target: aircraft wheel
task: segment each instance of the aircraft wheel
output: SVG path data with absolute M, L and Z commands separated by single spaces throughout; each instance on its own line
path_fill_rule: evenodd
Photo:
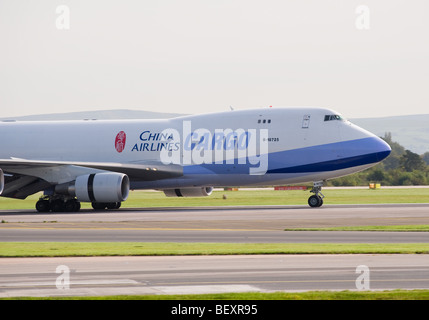
M 111 210 L 118 209 L 121 207 L 121 202 L 115 202 L 111 203 L 108 203 L 107 205 L 107 209 Z
M 78 201 L 76 201 L 75 204 L 75 210 L 73 211 L 78 212 L 79 212 L 81 208 L 81 203 Z
M 38 200 L 36 204 L 36 210 L 41 213 L 49 212 L 50 210 L 50 204 L 48 200 Z
M 75 200 L 68 200 L 65 204 L 65 211 L 68 212 L 78 212 L 80 209 L 80 202 L 79 202 Z
M 320 196 L 314 195 L 313 195 L 309 197 L 308 202 L 309 206 L 312 207 L 319 207 L 323 204 L 323 200 Z
M 92 206 L 94 210 L 105 210 L 106 208 L 106 203 L 94 202 L 92 202 Z
M 51 208 L 52 212 L 63 212 L 65 209 L 65 203 L 61 200 L 55 200 L 52 202 L 52 206 Z

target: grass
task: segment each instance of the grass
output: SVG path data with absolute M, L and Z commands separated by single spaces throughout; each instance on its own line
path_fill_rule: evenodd
M 166 198 L 162 192 L 135 191 L 130 194 L 130 199 L 123 203 L 123 207 L 136 208 L 134 207 L 184 206 L 234 206 L 247 205 L 251 206 L 256 205 L 307 205 L 307 201 L 310 194 L 308 191 L 275 191 L 271 189 L 260 190 L 218 191 L 214 191 L 210 197 L 198 198 Z M 429 203 L 429 189 L 380 189 L 376 190 L 364 189 L 336 189 L 332 190 L 323 190 L 326 204 L 355 204 L 356 202 L 369 204 L 388 203 Z M 225 194 L 226 199 L 222 198 Z
M 66 297 L 47 297 L 43 298 L 39 297 L 36 298 L 26 297 L 13 298 L 13 300 L 93 300 L 178 300 L 182 301 L 189 300 L 232 300 L 236 301 L 249 300 L 258 301 L 265 300 L 429 300 L 429 290 L 388 290 L 384 291 L 312 291 L 292 293 L 284 292 L 262 293 L 255 292 L 241 293 L 204 294 L 174 295 L 127 295 L 105 296 Z
M 266 189 L 230 191 L 215 190 L 210 197 L 194 198 L 166 198 L 163 192 L 149 191 L 132 191 L 127 201 L 122 204 L 123 208 L 154 207 L 175 207 L 198 206 L 215 206 L 268 205 L 307 205 L 307 200 L 310 194 L 308 191 L 275 191 L 271 188 Z M 361 204 L 400 203 L 429 203 L 429 189 L 424 188 L 382 189 L 377 190 L 363 189 L 334 189 L 322 190 L 325 197 L 325 204 L 354 204 L 358 201 Z M 35 203 L 41 195 L 37 194 L 29 197 L 25 200 L 21 200 L 5 198 L 0 197 L 0 209 L 4 210 L 25 209 L 34 209 Z M 82 203 L 82 208 L 91 208 L 90 203 Z
M 243 244 L 235 243 L 153 243 L 131 242 L 92 243 L 84 242 L 2 242 L 0 248 L 0 257 L 65 257 L 88 256 L 159 256 L 182 255 L 237 255 L 242 254 L 246 255 L 255 254 L 429 254 L 429 243 L 387 243 L 365 244 L 354 243 L 340 244 L 326 243 L 328 244 L 312 243 L 247 243 Z

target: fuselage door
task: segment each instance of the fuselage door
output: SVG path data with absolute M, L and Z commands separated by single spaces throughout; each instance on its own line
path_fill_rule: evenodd
M 302 124 L 302 128 L 305 129 L 309 128 L 310 120 L 310 115 L 304 115 L 303 118 Z

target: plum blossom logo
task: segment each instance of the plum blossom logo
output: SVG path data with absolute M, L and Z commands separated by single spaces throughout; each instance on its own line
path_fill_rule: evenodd
M 116 136 L 115 143 L 115 148 L 118 153 L 120 153 L 124 150 L 126 143 L 126 134 L 124 131 L 120 131 Z

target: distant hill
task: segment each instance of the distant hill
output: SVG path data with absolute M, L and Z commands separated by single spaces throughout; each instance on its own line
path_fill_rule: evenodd
M 429 152 L 429 114 L 425 114 L 421 115 L 412 115 L 377 118 L 372 118 L 350 119 L 350 121 L 359 126 L 383 138 L 386 132 L 391 132 L 393 141 L 397 142 L 409 150 L 420 155 L 426 152 Z
M 392 140 L 400 144 L 415 153 L 422 154 L 429 151 L 429 114 L 423 115 L 413 115 L 377 118 L 366 118 L 350 119 L 351 122 L 379 136 L 384 137 L 386 132 L 392 133 Z M 104 119 L 108 120 L 119 119 L 164 119 L 185 115 L 176 113 L 165 113 L 146 111 L 119 109 L 117 110 L 106 110 L 82 112 L 62 113 L 36 115 L 16 117 L 0 118 L 0 120 L 18 120 L 23 121 L 46 120 L 61 120 Z

